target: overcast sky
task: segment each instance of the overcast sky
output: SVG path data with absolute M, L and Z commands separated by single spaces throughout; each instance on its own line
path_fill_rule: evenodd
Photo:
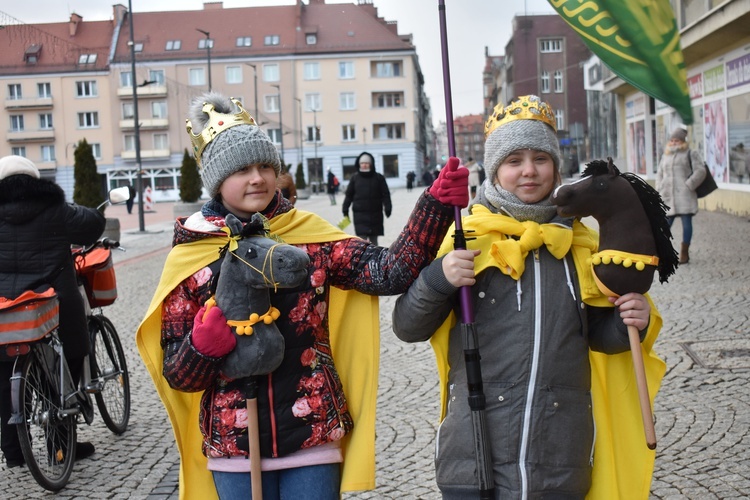
M 491 55 L 501 55 L 510 37 L 513 15 L 521 14 L 555 13 L 547 0 L 445 0 L 453 110 L 453 117 L 482 113 L 482 75 L 485 45 Z M 435 125 L 446 118 L 438 8 L 438 0 L 373 0 L 380 16 L 389 21 L 397 21 L 399 34 L 412 34 L 425 80 L 425 91 L 430 99 Z M 129 1 L 105 0 L 29 0 L 4 3 L 0 10 L 0 19 L 4 18 L 3 13 L 25 23 L 64 22 L 72 11 L 91 21 L 112 19 L 112 4 L 121 3 L 127 7 Z M 203 10 L 203 0 L 131 0 L 134 12 L 181 10 Z M 296 0 L 223 0 L 224 8 L 272 5 L 294 5 Z M 357 0 L 326 0 L 326 3 L 357 3 Z

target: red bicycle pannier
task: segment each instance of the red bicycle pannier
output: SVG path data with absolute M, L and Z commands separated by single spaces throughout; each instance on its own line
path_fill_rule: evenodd
M 27 291 L 12 300 L 0 296 L 0 345 L 33 342 L 42 338 L 59 325 L 59 303 L 55 290 L 51 287 L 41 293 Z
M 116 278 L 110 249 L 99 248 L 95 248 L 81 258 L 76 258 L 76 267 L 79 274 L 82 278 L 83 284 L 91 307 L 100 307 L 112 304 L 117 299 Z

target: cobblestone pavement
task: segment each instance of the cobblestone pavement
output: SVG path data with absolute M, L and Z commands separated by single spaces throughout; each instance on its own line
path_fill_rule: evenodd
M 750 305 L 750 223 L 745 219 L 718 213 L 701 212 L 695 217 L 691 262 L 681 267 L 668 284 L 654 284 L 651 293 L 666 323 L 655 347 L 668 364 L 668 371 L 655 405 L 658 447 L 651 499 L 724 499 L 750 497 Z M 131 378 L 132 406 L 130 428 L 120 437 L 108 431 L 97 413 L 92 426 L 79 425 L 79 439 L 94 442 L 98 453 L 76 465 L 69 485 L 54 498 L 177 499 L 178 455 L 165 413 L 137 353 L 133 335 L 155 288 L 171 237 L 172 204 L 155 204 L 155 212 L 145 214 L 146 231 L 139 232 L 137 214 L 127 215 L 123 207 L 110 207 L 108 216 L 120 216 L 123 232 L 121 240 L 127 251 L 115 253 L 119 300 L 104 311 L 118 328 L 127 354 Z M 428 344 L 406 344 L 396 340 L 390 329 L 390 316 L 395 297 L 381 297 L 381 364 L 377 428 L 377 490 L 345 494 L 344 499 L 437 499 L 432 459 L 437 417 L 437 384 L 433 356 Z M 0 462 L 0 496 L 10 498 L 49 498 L 53 495 L 39 487 L 24 468 L 8 470 Z M 404 189 L 393 191 L 394 210 L 380 244 L 389 245 L 402 227 L 420 191 L 407 193 Z M 314 211 L 335 224 L 341 219 L 340 205 L 331 206 L 326 195 L 316 195 L 298 202 L 298 208 Z M 682 229 L 677 221 L 674 232 L 679 235 Z

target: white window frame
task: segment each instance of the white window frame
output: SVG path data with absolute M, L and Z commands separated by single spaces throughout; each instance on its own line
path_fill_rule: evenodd
M 134 119 L 134 104 L 131 100 L 131 102 L 123 102 L 121 107 L 122 109 L 122 116 L 123 120 L 129 120 Z
M 314 134 L 313 130 L 316 128 L 312 126 L 307 126 L 306 141 L 306 142 L 310 143 L 315 142 L 321 143 L 321 126 L 317 124 L 317 136 L 315 141 L 313 141 Z
M 549 93 L 550 91 L 550 76 L 548 71 L 543 71 L 541 77 L 541 93 Z
M 26 157 L 26 147 L 24 146 L 15 146 L 11 148 L 11 154 L 17 156 Z
M 225 72 L 226 70 L 226 84 L 239 84 L 243 83 L 242 70 L 241 66 L 227 66 Z
M 169 139 L 167 133 L 153 133 L 153 145 L 155 150 L 169 150 Z
M 272 94 L 264 96 L 264 106 L 265 112 L 270 113 L 279 113 L 279 94 Z
M 12 84 L 8 84 L 8 100 L 19 100 L 23 98 L 22 87 L 20 83 L 16 83 Z
M 354 92 L 341 92 L 339 95 L 339 102 L 340 110 L 356 110 L 356 100 Z
M 356 133 L 356 126 L 353 124 L 343 124 L 342 127 L 342 142 L 349 142 L 357 140 Z
M 565 130 L 565 120 L 564 111 L 558 108 L 559 109 L 555 109 L 555 115 L 556 127 L 558 131 L 561 130 Z
M 96 80 L 84 80 L 80 81 L 76 81 L 76 97 L 81 98 L 89 98 L 98 96 L 98 88 Z
M 275 46 L 280 44 L 280 36 L 278 35 L 266 35 L 264 38 L 264 45 L 269 46 Z
M 166 43 L 165 47 L 165 51 L 177 51 L 181 49 L 181 40 L 168 40 Z
M 279 64 L 273 63 L 269 64 L 264 64 L 262 74 L 263 72 L 263 81 L 268 82 L 276 82 L 280 80 L 280 69 Z
M 155 82 L 154 85 L 158 85 L 162 86 L 166 84 L 165 70 L 149 70 L 149 80 Z
M 39 98 L 52 98 L 51 87 L 51 82 L 42 82 L 37 84 L 37 92 Z
M 351 79 L 355 78 L 354 63 L 353 61 L 340 61 L 338 64 L 338 74 L 340 79 Z
M 84 129 L 99 128 L 99 119 L 98 112 L 81 112 L 77 113 L 78 119 L 78 129 Z
M 78 64 L 81 65 L 95 64 L 95 63 L 97 59 L 97 55 L 96 53 L 92 53 L 90 54 L 82 54 L 80 55 L 78 60 Z
M 133 86 L 132 72 L 130 71 L 121 71 L 119 81 L 120 79 L 120 88 L 128 88 Z
M 39 126 L 40 130 L 53 130 L 53 117 L 52 113 L 40 113 L 39 116 Z
M 271 128 L 267 129 L 267 134 L 270 140 L 276 145 L 280 145 L 281 129 L 279 128 Z
M 374 74 L 373 76 L 377 78 L 394 78 L 403 76 L 403 66 L 402 61 L 379 61 L 375 63 Z
M 399 108 L 404 107 L 404 99 L 403 92 L 378 92 L 374 94 L 373 105 L 374 108 Z M 400 104 L 395 103 L 400 100 Z
M 205 68 L 202 67 L 198 68 L 189 68 L 188 73 L 190 86 L 201 86 L 206 84 L 206 77 Z
M 54 162 L 56 158 L 55 157 L 55 145 L 42 145 L 40 149 L 41 149 L 41 157 L 43 162 Z
M 166 101 L 155 101 L 151 103 L 151 108 L 152 118 L 157 119 L 167 119 L 167 105 Z
M 557 53 L 562 52 L 562 47 L 563 43 L 561 38 L 555 38 L 553 39 L 546 39 L 540 40 L 540 53 Z
M 208 46 L 208 48 L 213 48 L 214 46 L 213 39 L 200 38 L 198 42 L 198 49 L 201 50 L 206 50 Z
M 90 143 L 90 145 L 92 149 L 92 153 L 95 159 L 99 160 L 102 158 L 101 149 L 101 144 L 99 143 Z
M 10 115 L 10 132 L 20 132 L 24 131 L 25 127 L 24 120 L 24 115 Z
M 135 135 L 131 134 L 127 134 L 123 136 L 123 151 L 135 151 L 135 145 L 136 139 Z
M 553 77 L 554 79 L 554 92 L 557 93 L 562 93 L 564 89 L 563 88 L 563 74 L 561 70 L 556 70 Z
M 321 76 L 320 69 L 320 62 L 304 62 L 304 80 L 320 80 Z
M 317 34 L 312 33 L 306 35 L 306 44 L 309 45 L 313 45 L 317 44 Z
M 310 111 L 313 110 L 317 111 L 321 111 L 322 107 L 322 102 L 320 93 L 305 93 L 305 102 L 306 110 Z
M 236 42 L 236 47 L 251 47 L 252 45 L 252 37 L 250 36 L 240 36 L 242 37 L 237 37 Z
M 375 132 L 373 135 L 374 140 L 399 140 L 404 139 L 405 131 L 405 123 L 383 123 L 383 124 L 374 124 Z

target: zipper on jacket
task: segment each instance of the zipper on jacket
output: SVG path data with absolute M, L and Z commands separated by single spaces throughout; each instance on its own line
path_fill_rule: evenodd
M 272 377 L 272 373 L 268 373 L 268 392 L 269 406 L 270 422 L 272 442 L 272 454 L 273 458 L 278 458 L 277 434 L 276 421 L 274 409 L 273 384 Z
M 537 248 L 534 252 L 534 322 L 533 329 L 534 333 L 531 369 L 529 376 L 525 407 L 522 426 L 521 445 L 519 453 L 519 469 L 521 480 L 521 496 L 522 500 L 528 499 L 528 474 L 526 463 L 528 453 L 529 437 L 531 422 L 532 410 L 539 364 L 541 336 L 541 286 L 539 252 Z

